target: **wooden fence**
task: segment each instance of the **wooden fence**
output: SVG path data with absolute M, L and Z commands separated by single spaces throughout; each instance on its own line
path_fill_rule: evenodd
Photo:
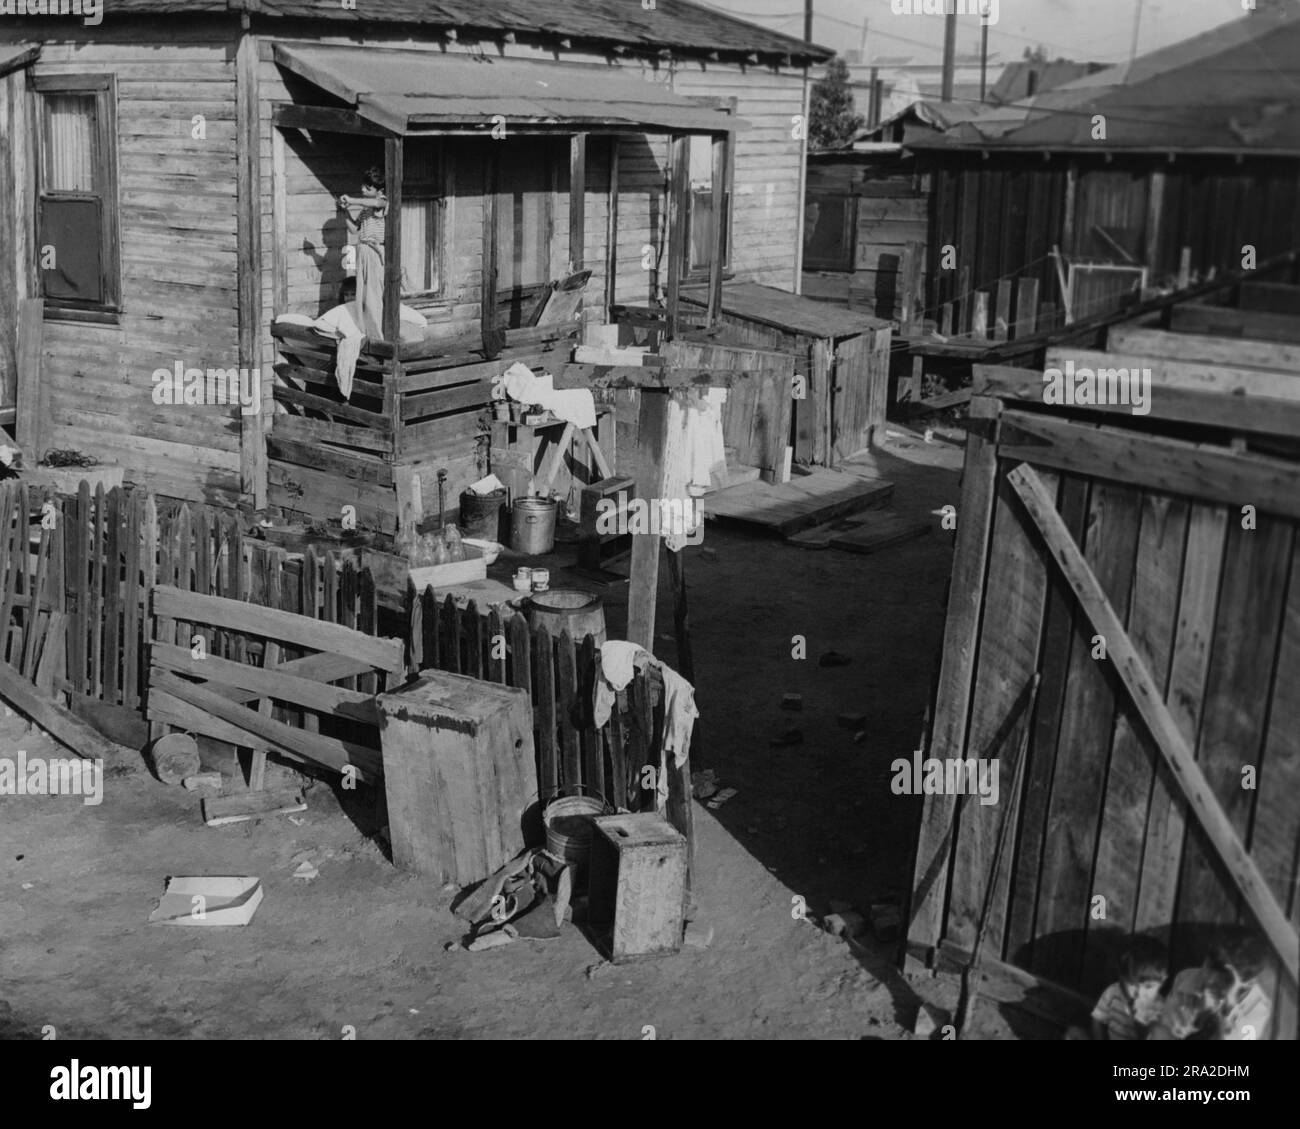
M 142 706 L 148 682 L 148 645 L 154 634 L 148 595 L 155 584 L 257 604 L 381 635 L 375 583 L 369 571 L 343 556 L 291 553 L 245 534 L 242 514 L 217 507 L 160 501 L 146 490 L 119 488 L 61 496 L 11 480 L 0 485 L 0 657 L 46 690 L 67 692 L 72 710 L 124 744 L 141 747 L 148 738 Z M 540 788 L 544 794 L 595 794 L 636 811 L 649 796 L 640 787 L 643 766 L 656 763 L 662 723 L 662 681 L 655 673 L 637 674 L 608 722 L 598 729 L 592 721 L 592 694 L 598 653 L 591 638 L 579 641 L 530 628 L 522 615 L 481 614 L 473 603 L 459 610 L 449 598 L 439 605 L 431 588 L 411 601 L 408 620 L 384 625 L 384 633 L 403 635 L 411 670 L 435 668 L 527 689 L 532 695 Z M 245 633 L 200 628 L 211 657 L 256 664 L 260 646 Z M 372 694 L 380 688 L 375 674 L 360 674 L 339 683 L 343 688 Z M 274 720 L 310 727 L 311 714 L 277 705 Z M 292 661 L 299 653 L 287 648 L 282 658 Z
M 90 490 L 85 481 L 76 495 L 62 496 L 12 480 L 0 485 L 0 658 L 33 680 L 69 693 L 71 708 L 125 743 L 144 743 L 141 704 L 147 682 L 147 641 L 151 636 L 148 594 L 154 583 L 270 606 L 377 635 L 376 589 L 370 574 L 347 559 L 293 554 L 244 534 L 242 516 L 234 510 L 162 501 L 143 489 Z M 218 656 L 236 658 L 236 642 L 217 639 Z M 358 689 L 373 689 L 362 676 Z
M 1289 346 L 1122 327 L 1111 332 L 1108 353 L 1049 350 L 1047 366 L 1149 368 L 1148 416 L 1135 415 L 1128 404 L 1047 407 L 1042 372 L 978 366 L 942 666 L 928 757 L 1001 759 L 1002 799 L 988 806 L 969 796 L 926 795 L 908 934 L 912 956 L 964 964 L 982 936 L 985 968 L 1000 967 L 1024 998 L 1026 983 L 1065 985 L 1092 999 L 1117 976 L 1117 950 L 1131 932 L 1154 936 L 1169 944 L 1173 970 L 1200 962 L 1219 927 L 1241 923 L 1265 937 L 1275 953 L 1274 1035 L 1295 1039 L 1300 863 L 1300 469 L 1293 442 L 1300 429 L 1300 391 Z M 1011 796 L 1015 700 L 1035 674 L 1040 678 L 1021 791 Z M 1003 821 L 1011 819 L 1009 849 L 997 868 L 995 847 Z M 1289 457 L 1256 454 L 1289 444 Z
M 514 612 L 503 618 L 495 608 L 483 615 L 472 601 L 459 609 L 449 595 L 440 603 L 431 587 L 417 597 L 412 594 L 409 631 L 410 661 L 416 670 L 439 669 L 527 690 L 532 698 L 539 787 L 542 795 L 597 795 L 635 812 L 653 801 L 650 791 L 641 789 L 643 767 L 658 764 L 659 739 L 663 723 L 662 679 L 654 672 L 637 672 L 606 723 L 596 728 L 593 717 L 594 687 L 600 653 L 591 635 L 575 643 L 567 631 L 555 638 L 544 628 L 531 628 L 523 615 Z

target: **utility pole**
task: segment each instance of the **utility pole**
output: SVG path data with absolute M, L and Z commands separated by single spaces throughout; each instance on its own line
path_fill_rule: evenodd
M 982 23 L 980 53 L 981 57 L 980 86 L 980 103 L 986 102 L 988 52 L 988 44 L 989 32 L 987 23 Z
M 950 102 L 953 98 L 955 57 L 957 30 L 957 18 L 955 4 L 953 10 L 945 15 L 945 27 L 941 97 L 942 102 Z
M 1139 36 L 1143 5 L 1144 0 L 1137 0 L 1136 6 L 1131 49 L 1130 54 L 1130 63 L 1135 59 L 1138 51 Z

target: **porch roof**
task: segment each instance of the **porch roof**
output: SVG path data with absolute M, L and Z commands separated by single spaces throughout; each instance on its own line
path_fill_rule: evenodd
M 276 44 L 275 61 L 353 108 L 359 116 L 394 133 L 405 134 L 440 125 L 470 126 L 490 130 L 499 114 L 510 127 L 532 128 L 563 125 L 615 131 L 662 132 L 729 132 L 747 125 L 731 115 L 672 92 L 665 85 L 630 76 L 619 68 L 355 47 Z

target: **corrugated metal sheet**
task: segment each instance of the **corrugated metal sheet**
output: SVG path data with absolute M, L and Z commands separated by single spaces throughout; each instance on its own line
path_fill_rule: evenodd
M 1300 155 L 1300 13 L 1293 9 L 1281 12 L 1259 12 L 1133 61 L 1069 83 L 1028 102 L 1004 107 L 996 115 L 982 116 L 932 139 L 917 139 L 916 148 L 970 147 L 1063 150 L 1111 150 Z M 1094 116 L 1105 116 L 1105 139 L 1094 138 Z
M 463 122 L 490 128 L 495 114 L 516 125 L 549 122 L 665 130 L 728 130 L 743 125 L 735 117 L 673 93 L 662 83 L 643 81 L 619 69 L 517 60 L 339 46 L 292 46 L 276 44 L 275 59 L 281 65 L 353 106 L 362 117 L 401 133 L 413 126 Z
M 643 9 L 638 0 L 359 0 L 354 10 L 343 7 L 339 0 L 110 0 L 108 8 L 113 17 L 136 15 L 186 18 L 201 13 L 248 11 L 267 18 L 317 20 L 354 25 L 402 24 L 496 32 L 536 33 L 602 43 L 641 47 L 723 52 L 729 55 L 755 53 L 770 57 L 791 56 L 803 63 L 824 61 L 833 55 L 831 50 L 754 25 L 736 17 L 682 0 L 657 0 L 653 9 Z M 51 26 L 67 24 L 66 17 L 41 21 Z

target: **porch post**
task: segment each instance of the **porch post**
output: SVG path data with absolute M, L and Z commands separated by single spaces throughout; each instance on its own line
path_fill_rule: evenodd
M 260 131 L 257 39 L 244 26 L 236 49 L 237 275 L 239 367 L 261 374 L 263 356 L 261 285 Z M 257 411 L 240 415 L 240 493 L 259 509 L 267 505 L 267 468 L 263 388 L 271 382 L 258 379 Z
M 713 225 L 707 313 L 707 324 L 711 326 L 721 317 L 721 302 L 723 263 L 726 245 L 724 232 L 726 175 L 730 138 L 726 133 L 714 137 L 712 143 L 712 213 Z
M 385 260 L 384 297 L 382 327 L 385 341 L 391 344 L 397 357 L 400 338 L 401 258 L 401 220 L 403 165 L 403 139 L 399 136 L 392 136 L 385 139 L 385 179 L 388 204 L 385 220 Z
M 681 280 L 685 263 L 687 200 L 689 188 L 689 134 L 673 134 L 671 144 L 671 181 L 668 212 L 668 234 L 669 238 L 667 263 L 668 277 L 666 290 L 667 304 L 667 338 L 674 339 L 677 332 Z
M 585 207 L 587 134 L 580 133 L 572 136 L 570 147 L 569 249 L 569 259 L 574 272 L 583 269 L 585 253 Z
M 609 169 L 609 186 L 607 208 L 606 288 L 605 293 L 606 319 L 612 316 L 610 311 L 616 302 L 618 260 L 617 252 L 618 234 L 618 206 L 619 162 L 620 139 L 618 135 L 611 135 L 610 140 Z
M 481 289 L 480 296 L 480 323 L 483 355 L 491 360 L 499 351 L 499 343 L 496 339 L 495 324 L 495 308 L 498 274 L 496 229 L 497 219 L 498 163 L 497 146 L 488 145 L 488 151 L 484 158 Z

